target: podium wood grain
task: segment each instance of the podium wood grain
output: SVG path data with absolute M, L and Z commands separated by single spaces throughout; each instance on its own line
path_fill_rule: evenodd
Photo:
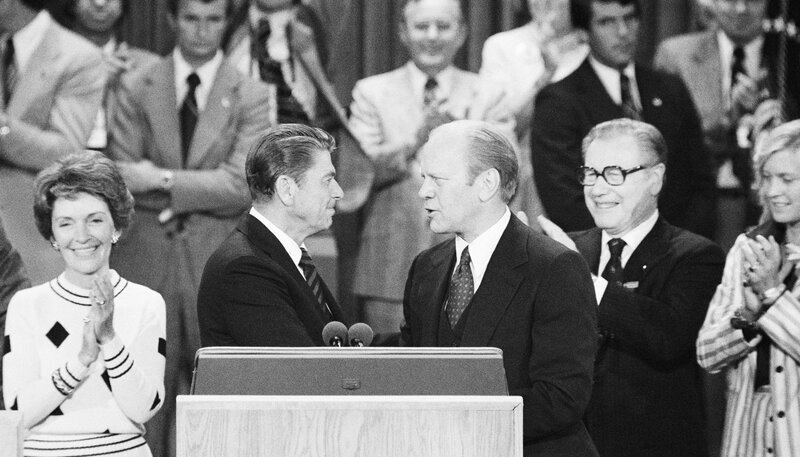
M 522 401 L 520 397 L 470 396 L 241 396 L 177 396 L 177 456 L 252 457 L 276 456 L 283 457 L 327 457 L 394 456 L 447 457 L 522 456 Z

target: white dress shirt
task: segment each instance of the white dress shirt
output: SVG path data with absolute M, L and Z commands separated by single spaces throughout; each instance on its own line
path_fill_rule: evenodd
M 196 89 L 195 94 L 198 110 L 203 111 L 206 105 L 207 100 L 218 70 L 223 60 L 223 53 L 219 49 L 212 59 L 195 69 L 185 60 L 177 46 L 173 52 L 173 56 L 175 69 L 175 82 L 177 106 L 180 107 L 183 103 L 188 91 L 187 77 L 193 72 L 197 74 L 201 82 Z
M 489 262 L 498 243 L 509 223 L 511 215 L 510 211 L 507 207 L 505 211 L 498 221 L 472 241 L 472 243 L 467 243 L 461 236 L 456 236 L 455 240 L 456 260 L 454 271 L 458 267 L 463 249 L 468 246 L 471 260 L 470 265 L 473 278 L 473 292 L 477 291 L 484 276 Z
M 621 105 L 622 101 L 620 78 L 620 70 L 613 68 L 601 63 L 590 55 L 589 60 L 591 65 L 598 76 L 610 97 L 617 105 Z M 635 74 L 635 67 L 632 61 L 622 71 L 628 78 L 630 82 L 630 91 L 634 104 L 640 113 L 642 110 L 642 105 Z
M 614 237 L 603 230 L 601 236 L 601 251 L 597 275 L 594 280 L 595 292 L 598 305 L 601 301 L 608 284 L 606 279 L 600 276 L 604 270 L 611 257 L 608 241 L 614 238 L 621 238 L 625 243 L 621 255 L 621 262 L 623 269 L 632 255 L 632 254 L 654 227 L 659 217 L 659 213 L 657 209 L 651 216 L 628 232 L 620 237 Z

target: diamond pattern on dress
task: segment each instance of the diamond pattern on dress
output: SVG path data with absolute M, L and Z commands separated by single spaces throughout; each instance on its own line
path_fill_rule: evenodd
M 68 331 L 57 321 L 46 334 L 47 338 L 58 348 L 69 335 Z

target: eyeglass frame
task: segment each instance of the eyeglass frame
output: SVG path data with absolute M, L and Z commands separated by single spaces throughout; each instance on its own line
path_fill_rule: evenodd
M 632 174 L 639 171 L 651 168 L 657 164 L 651 165 L 640 165 L 629 169 L 625 169 L 617 165 L 612 165 L 604 167 L 602 171 L 599 171 L 591 167 L 583 166 L 577 167 L 575 170 L 576 177 L 578 181 L 582 186 L 587 187 L 593 186 L 597 183 L 597 179 L 602 176 L 608 185 L 613 186 L 619 186 L 624 184 L 628 175 Z M 609 182 L 605 174 L 607 170 L 618 170 L 622 176 L 622 181 L 617 184 Z M 584 179 L 586 176 L 586 172 L 590 170 L 593 172 L 595 180 L 590 184 L 585 184 Z

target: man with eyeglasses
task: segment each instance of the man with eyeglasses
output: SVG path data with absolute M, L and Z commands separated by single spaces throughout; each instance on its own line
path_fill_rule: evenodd
M 577 169 L 577 182 L 582 185 L 585 204 L 597 227 L 567 235 L 551 221 L 540 217 L 540 223 L 548 235 L 582 254 L 594 275 L 601 343 L 595 364 L 595 378 L 592 396 L 585 418 L 586 425 L 602 457 L 646 456 L 650 457 L 707 456 L 699 369 L 694 359 L 695 340 L 711 298 L 721 277 L 725 255 L 719 247 L 707 239 L 669 224 L 658 211 L 658 198 L 663 187 L 667 168 L 667 146 L 660 132 L 652 125 L 629 119 L 618 119 L 598 124 L 582 141 L 584 165 Z
M 545 212 L 551 219 L 567 230 L 583 230 L 594 226 L 592 218 L 584 205 L 580 186 L 573 178 L 572 172 L 581 162 L 581 140 L 597 123 L 625 116 L 651 123 L 662 133 L 669 148 L 670 164 L 660 202 L 662 214 L 670 223 L 706 236 L 713 234 L 714 184 L 709 157 L 703 144 L 700 122 L 689 94 L 679 78 L 634 63 L 642 8 L 638 0 L 571 0 L 572 24 L 587 31 L 590 54 L 578 69 L 565 78 L 542 89 L 536 99 L 532 124 L 531 150 L 535 180 Z

